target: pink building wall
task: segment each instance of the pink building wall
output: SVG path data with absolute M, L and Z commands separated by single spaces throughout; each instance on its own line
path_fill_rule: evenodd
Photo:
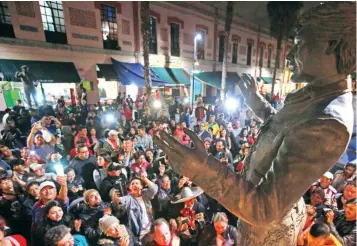
M 15 40 L 0 37 L 0 59 L 14 59 L 52 61 L 68 61 L 74 63 L 80 76 L 87 80 L 97 82 L 96 63 L 111 63 L 111 57 L 120 61 L 129 62 L 142 61 L 139 5 L 132 2 L 122 2 L 64 1 L 63 6 L 68 45 L 46 43 L 41 16 L 39 2 L 33 1 L 29 2 L 8 2 L 12 23 L 16 38 Z M 186 2 L 190 7 L 184 7 L 168 2 L 152 2 L 150 7 L 154 17 L 158 18 L 157 27 L 158 55 L 150 55 L 151 65 L 179 67 L 192 70 L 193 56 L 193 38 L 197 29 L 206 30 L 205 43 L 205 60 L 199 61 L 199 71 L 221 71 L 222 64 L 218 62 L 219 46 L 219 33 L 224 30 L 224 20 L 216 20 L 214 15 L 203 15 L 197 8 L 214 13 L 213 8 L 198 2 Z M 258 33 L 250 28 L 253 24 L 234 16 L 230 39 L 228 71 L 233 72 L 254 74 L 256 70 L 255 64 L 259 64 L 256 59 L 259 54 Z M 99 8 L 101 3 L 109 5 L 117 8 L 118 41 L 122 51 L 103 50 L 103 41 L 101 27 L 101 17 Z M 180 57 L 171 57 L 170 40 L 170 21 L 181 23 L 180 36 Z M 267 69 L 267 49 L 269 44 L 273 46 L 271 67 L 274 67 L 276 47 L 276 41 L 267 35 L 260 34 L 260 41 L 266 44 L 263 67 L 265 77 L 271 76 L 271 69 Z M 232 64 L 233 36 L 239 38 L 238 51 L 238 64 Z M 252 66 L 246 66 L 247 42 L 254 42 L 252 53 Z M 89 92 L 89 103 L 97 102 L 99 98 L 97 85 L 94 91 Z M 137 31 L 140 47 L 137 51 L 134 35 Z M 215 34 L 215 20 L 217 28 L 217 32 Z M 136 56 L 134 52 L 139 52 Z

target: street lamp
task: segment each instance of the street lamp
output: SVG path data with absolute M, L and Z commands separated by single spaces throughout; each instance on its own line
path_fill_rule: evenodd
M 195 100 L 194 89 L 194 80 L 195 66 L 198 66 L 199 64 L 197 60 L 197 40 L 201 40 L 202 37 L 200 33 L 196 33 L 195 37 L 194 38 L 194 57 L 192 73 L 192 112 L 193 110 L 193 105 Z

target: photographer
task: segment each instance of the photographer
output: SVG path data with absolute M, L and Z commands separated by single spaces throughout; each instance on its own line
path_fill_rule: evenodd
M 233 163 L 233 158 L 231 152 L 227 149 L 225 147 L 224 140 L 220 139 L 219 139 L 217 140 L 216 141 L 216 154 L 213 156 L 217 159 L 220 160 L 222 155 L 226 156 L 228 159 L 228 163 Z
M 346 202 L 345 210 L 339 211 L 331 211 L 327 214 L 328 220 L 328 224 L 331 230 L 331 234 L 333 234 L 337 239 L 337 240 L 345 246 L 351 246 L 356 245 L 356 235 L 357 231 L 356 226 L 356 199 L 351 199 Z
M 56 130 L 61 128 L 62 127 L 62 123 L 56 118 L 53 116 L 44 116 L 41 121 L 43 122 L 43 126 L 52 134 L 56 133 Z
M 50 133 L 47 129 L 42 122 L 36 122 L 33 126 L 27 140 L 27 146 L 35 151 L 38 156 L 45 160 L 50 153 L 54 152 L 54 147 L 56 143 L 56 139 L 53 134 Z
M 103 179 L 100 185 L 100 194 L 104 202 L 110 202 L 111 200 L 109 193 L 112 188 L 119 190 L 121 195 L 123 196 L 127 195 L 126 187 L 127 183 L 127 179 L 123 173 L 120 172 L 123 167 L 124 166 L 117 163 L 112 162 L 112 163 L 108 165 L 107 172 L 108 176 Z

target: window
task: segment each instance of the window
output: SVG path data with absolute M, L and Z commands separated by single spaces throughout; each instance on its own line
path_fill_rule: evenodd
M 264 52 L 264 48 L 262 46 L 260 49 L 259 65 L 261 67 L 263 67 Z
M 4 1 L 0 2 L 0 23 L 3 24 L 11 24 L 11 17 L 9 12 L 8 3 L 9 2 L 5 2 Z
M 65 26 L 63 10 L 62 2 L 60 1 L 40 1 L 40 5 L 42 20 L 45 32 L 46 31 L 57 32 L 66 33 Z
M 197 30 L 196 34 L 200 34 L 201 35 L 201 39 L 196 41 L 196 49 L 197 59 L 202 60 L 204 60 L 205 50 L 205 34 L 206 34 L 204 30 Z
M 224 50 L 224 37 L 222 34 L 219 38 L 219 57 L 218 61 L 221 62 L 223 62 Z
M 152 54 L 157 54 L 157 38 L 156 23 L 156 19 L 152 17 L 150 17 L 149 20 L 149 26 L 150 36 L 149 49 L 149 53 Z
M 102 4 L 100 9 L 101 11 L 102 35 L 103 37 L 103 45 L 104 49 L 114 49 L 118 50 L 119 49 L 118 40 L 117 27 L 116 12 L 116 8 L 111 6 L 103 5 Z
M 233 43 L 232 59 L 232 63 L 235 64 L 237 64 L 238 56 L 238 40 L 234 40 Z
M 252 49 L 252 43 L 248 43 L 247 59 L 247 65 L 251 65 L 251 61 Z
M 47 42 L 65 44 L 67 43 L 67 39 L 64 19 L 63 8 L 61 1 L 40 1 L 40 7 L 42 20 L 45 33 L 46 40 Z
M 272 50 L 270 47 L 268 50 L 268 60 L 267 67 L 270 68 L 271 66 L 271 62 Z
M 1 2 L 0 3 L 0 36 L 6 37 L 15 38 L 15 36 L 13 28 L 11 22 L 11 17 L 9 12 L 8 3 L 3 1 Z
M 171 56 L 175 56 L 179 57 L 180 55 L 180 50 L 179 35 L 180 25 L 175 23 L 171 23 Z
M 118 39 L 117 30 L 116 11 L 117 10 L 113 7 L 104 5 L 101 5 L 101 16 L 102 30 L 103 40 L 116 40 Z

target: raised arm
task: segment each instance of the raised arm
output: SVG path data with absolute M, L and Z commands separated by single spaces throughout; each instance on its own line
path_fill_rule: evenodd
M 256 82 L 251 76 L 243 74 L 241 78 L 241 82 L 237 84 L 240 88 L 242 92 L 245 99 L 245 101 L 249 108 L 254 112 L 255 116 L 261 120 L 263 122 L 272 114 L 276 114 L 276 111 L 270 104 L 267 100 L 263 98 L 263 96 L 259 93 L 258 86 Z
M 242 176 L 236 174 L 227 167 L 220 165 L 219 161 L 205 153 L 203 144 L 193 132 L 185 130 L 195 144 L 195 149 L 190 149 L 181 145 L 169 135 L 161 132 L 161 139 L 155 139 L 157 145 L 165 151 L 174 170 L 182 175 L 189 177 L 195 184 L 199 186 L 210 196 L 215 199 L 236 216 L 250 224 L 265 224 L 281 218 L 301 197 L 311 184 L 315 181 L 336 162 L 345 149 L 349 138 L 348 130 L 335 120 L 317 120 L 297 126 L 289 132 L 283 140 L 272 162 L 271 167 L 259 185 L 255 186 L 252 182 L 244 180 Z
M 27 147 L 31 149 L 34 147 L 34 134 L 39 130 L 37 129 L 36 128 L 35 124 L 34 124 L 31 129 L 31 131 L 27 139 Z

